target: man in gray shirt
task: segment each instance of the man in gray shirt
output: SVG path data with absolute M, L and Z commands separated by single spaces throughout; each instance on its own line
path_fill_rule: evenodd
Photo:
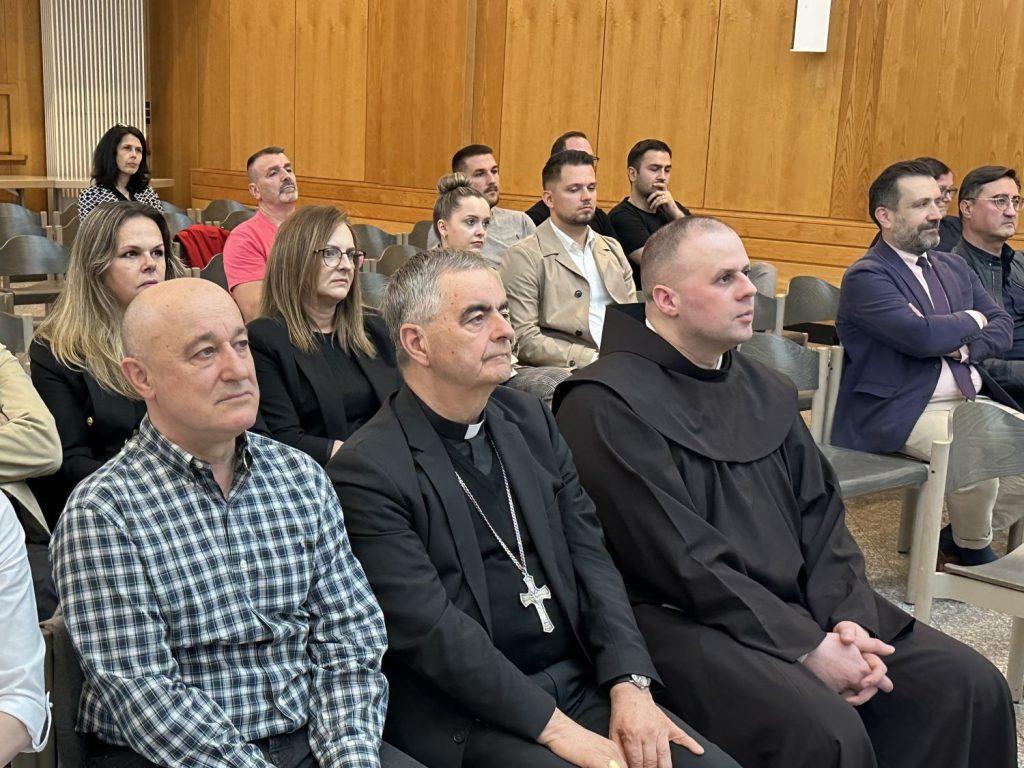
M 481 256 L 495 266 L 500 266 L 505 251 L 519 240 L 533 234 L 536 228 L 535 224 L 524 212 L 504 209 L 497 206 L 500 197 L 499 168 L 492 149 L 483 144 L 473 144 L 460 149 L 453 155 L 451 165 L 452 172 L 461 172 L 467 176 L 471 186 L 486 198 L 491 207 L 491 219 Z M 440 245 L 437 236 L 432 229 L 428 236 L 428 249 Z

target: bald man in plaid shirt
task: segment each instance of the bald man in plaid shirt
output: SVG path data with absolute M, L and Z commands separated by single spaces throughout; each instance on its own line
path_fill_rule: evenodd
M 321 468 L 299 451 L 246 431 L 257 417 L 258 390 L 243 321 L 229 295 L 210 282 L 183 278 L 145 289 L 131 304 L 124 320 L 125 378 L 147 403 L 148 415 L 123 451 L 76 489 L 61 518 L 51 547 L 54 571 L 68 626 L 85 675 L 77 730 L 88 734 L 90 766 L 345 766 L 351 768 L 418 765 L 379 741 L 387 703 L 387 684 L 379 666 L 388 641 L 381 613 L 358 562 L 352 555 L 336 495 Z

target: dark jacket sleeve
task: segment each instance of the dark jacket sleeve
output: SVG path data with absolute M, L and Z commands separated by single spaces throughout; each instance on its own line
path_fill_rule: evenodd
M 1000 357 L 1003 353 L 1010 349 L 1013 343 L 1013 320 L 1001 305 L 996 303 L 986 290 L 975 272 L 962 262 L 957 269 L 970 280 L 974 309 L 981 312 L 988 319 L 988 323 L 980 336 L 967 343 L 970 362 L 980 362 L 987 359 Z
M 362 564 L 383 611 L 389 638 L 389 654 L 460 704 L 472 717 L 482 719 L 530 740 L 537 739 L 556 708 L 554 699 L 526 676 L 496 648 L 482 625 L 450 602 L 444 587 L 419 534 L 413 527 L 412 509 L 420 504 L 418 484 L 413 481 L 410 492 L 417 494 L 416 501 L 407 497 L 395 482 L 396 471 L 348 441 L 326 467 L 341 501 L 353 550 Z
M 94 456 L 89 437 L 88 414 L 90 397 L 82 373 L 69 368 L 55 358 L 48 344 L 41 340 L 34 340 L 30 347 L 31 378 L 35 388 L 55 419 L 62 447 L 62 464 L 58 473 L 67 479 L 72 486 L 90 475 L 103 465 L 104 460 Z
M 665 438 L 633 412 L 616 394 L 599 384 L 580 383 L 565 396 L 556 417 L 573 453 L 584 486 L 595 502 L 618 563 L 630 583 L 650 602 L 674 606 L 703 624 L 720 629 L 741 644 L 792 662 L 817 647 L 826 633 L 811 617 L 792 607 L 745 573 L 742 562 L 733 554 L 731 543 L 696 509 Z
M 605 543 L 603 532 L 594 504 L 581 485 L 569 446 L 561 434 L 549 409 L 538 401 L 537 405 L 546 419 L 563 485 L 558 495 L 561 516 L 560 520 L 571 555 L 581 607 L 580 626 L 594 662 L 596 682 L 602 686 L 625 674 L 640 674 L 660 682 L 642 635 L 637 625 L 621 575 L 612 560 Z
M 286 330 L 278 321 L 271 318 L 261 318 L 248 325 L 249 341 L 260 391 L 260 414 L 263 425 L 272 438 L 304 452 L 322 465 L 326 464 L 333 446 L 333 440 L 307 434 L 302 425 L 294 394 L 290 389 L 285 367 L 290 363 L 294 372 L 294 353 Z M 293 385 L 297 383 L 293 374 Z
M 929 358 L 945 356 L 967 343 L 974 363 L 991 355 L 991 350 L 1006 350 L 1012 341 L 1008 325 L 1008 315 L 994 305 L 973 273 L 972 290 L 976 299 L 973 307 L 991 319 L 984 329 L 964 310 L 945 315 L 920 316 L 913 311 L 906 295 L 900 291 L 890 275 L 881 266 L 861 264 L 849 269 L 843 281 L 840 314 L 878 341 L 910 357 Z M 976 348 L 980 356 L 975 356 L 972 343 L 980 343 Z M 979 292 L 984 295 L 985 302 L 979 306 Z M 1007 319 L 1005 323 L 998 317 L 1000 313 Z

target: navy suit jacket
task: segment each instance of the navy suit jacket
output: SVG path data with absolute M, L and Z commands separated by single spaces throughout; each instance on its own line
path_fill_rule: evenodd
M 942 357 L 966 344 L 972 364 L 998 356 L 1012 344 L 1012 320 L 1003 308 L 995 304 L 976 275 L 959 255 L 935 251 L 928 253 L 938 279 L 947 294 L 952 313 L 936 315 L 926 292 L 897 252 L 881 240 L 848 269 L 843 279 L 837 316 L 837 332 L 846 352 L 831 441 L 837 445 L 869 452 L 893 452 L 901 450 L 932 395 L 940 374 Z M 979 367 L 984 385 L 982 391 L 996 401 L 1017 408 L 1017 404 Z M 979 310 L 989 321 L 983 330 L 965 310 Z

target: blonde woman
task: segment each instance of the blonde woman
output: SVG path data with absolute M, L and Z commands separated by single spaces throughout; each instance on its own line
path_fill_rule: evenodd
M 30 483 L 52 528 L 74 486 L 118 453 L 140 422 L 146 410 L 121 374 L 122 344 L 119 330 L 125 309 L 139 292 L 168 278 L 179 276 L 183 270 L 171 251 L 168 228 L 161 214 L 143 203 L 119 202 L 101 205 L 82 224 L 72 249 L 65 286 L 53 309 L 40 326 L 30 347 L 31 375 L 34 386 L 55 418 L 62 445 L 62 465 L 56 474 Z
M 363 312 L 359 268 L 366 254 L 358 250 L 345 214 L 330 206 L 304 206 L 281 225 L 268 259 L 259 317 L 248 324 L 249 339 L 260 389 L 261 428 L 277 440 L 307 453 L 324 466 L 348 437 L 374 415 L 382 403 L 401 384 L 395 363 L 394 349 L 381 318 Z

